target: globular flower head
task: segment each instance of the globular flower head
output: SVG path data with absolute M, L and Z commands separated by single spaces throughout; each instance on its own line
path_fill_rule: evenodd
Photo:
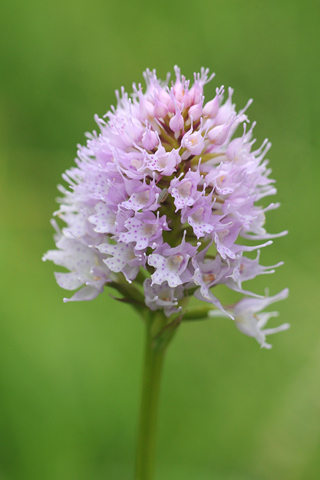
M 145 72 L 146 90 L 140 85 L 133 85 L 133 93 L 130 97 L 123 89 L 116 93 L 117 105 L 96 121 L 100 131 L 88 135 L 86 146 L 79 146 L 76 164 L 62 176 L 71 188 L 58 187 L 63 194 L 57 214 L 66 224 L 61 230 L 56 226 L 56 250 L 50 251 L 43 257 L 70 271 L 55 274 L 59 285 L 69 290 L 81 288 L 70 300 L 90 300 L 102 292 L 104 285 L 116 286 L 133 283 L 144 292 L 146 306 L 152 310 L 163 310 L 166 316 L 179 313 L 184 316 L 183 300 L 192 295 L 228 314 L 245 334 L 251 333 L 266 347 L 263 336 L 253 333 L 249 312 L 256 312 L 256 295 L 242 288 L 242 282 L 263 273 L 269 273 L 270 269 L 259 265 L 259 249 L 272 243 L 270 239 L 287 233 L 271 235 L 265 231 L 265 213 L 279 205 L 272 203 L 264 208 L 258 201 L 276 192 L 265 155 L 271 146 L 266 140 L 260 148 L 254 149 L 253 128 L 247 129 L 248 119 L 245 112 L 251 101 L 238 113 L 232 99 L 233 90 L 229 88 L 226 100 L 223 86 L 217 89 L 213 99 L 205 100 L 204 87 L 212 78 L 206 69 L 195 75 L 192 85 L 175 66 L 176 79 L 163 81 L 157 78 L 155 70 Z M 218 283 L 254 298 L 241 300 L 232 311 L 228 311 L 212 291 Z M 253 261 L 244 255 L 253 250 L 258 250 L 258 257 Z M 267 240 L 259 245 L 245 245 L 245 240 Z M 257 326 L 260 333 L 261 322 Z

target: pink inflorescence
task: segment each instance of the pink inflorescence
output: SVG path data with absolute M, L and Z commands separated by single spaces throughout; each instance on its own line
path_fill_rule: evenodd
M 237 113 L 232 98 L 233 89 L 229 88 L 227 98 L 224 102 L 224 87 L 217 88 L 215 97 L 206 103 L 203 91 L 204 85 L 214 77 L 205 69 L 194 75 L 193 85 L 180 74 L 179 68 L 175 67 L 176 80 L 169 84 L 169 76 L 164 83 L 157 78 L 155 70 L 145 72 L 146 92 L 134 84 L 131 98 L 123 89 L 116 93 L 118 102 L 103 118 L 95 117 L 101 133 L 87 134 L 87 145 L 79 147 L 76 165 L 64 174 L 63 179 L 70 184 L 70 190 L 58 186 L 64 197 L 60 200 L 61 206 L 56 215 L 67 224 L 61 231 L 55 221 L 57 250 L 51 250 L 43 257 L 67 269 L 69 273 L 56 273 L 57 282 L 63 289 L 74 290 L 80 288 L 70 300 L 91 300 L 101 293 L 107 282 L 137 282 L 137 273 L 144 274 L 143 288 L 146 306 L 153 310 L 162 309 L 167 316 L 182 311 L 181 300 L 192 295 L 201 300 L 212 304 L 224 314 L 233 318 L 241 331 L 256 338 L 266 348 L 265 334 L 287 328 L 287 324 L 273 329 L 261 330 L 271 314 L 254 315 L 262 308 L 287 296 L 287 288 L 274 297 L 260 297 L 242 288 L 242 282 L 265 273 L 272 273 L 275 266 L 267 267 L 259 265 L 260 248 L 272 244 L 270 239 L 287 233 L 269 235 L 264 228 L 266 210 L 276 209 L 279 204 L 273 202 L 265 208 L 256 204 L 263 198 L 276 193 L 265 156 L 271 145 L 266 139 L 258 149 L 253 148 L 252 132 L 254 124 L 247 130 L 248 119 L 245 112 L 251 101 Z M 235 291 L 251 296 L 230 307 L 224 307 L 212 292 L 212 287 L 223 284 Z M 259 245 L 250 246 L 239 243 L 239 238 L 262 241 Z M 257 256 L 253 259 L 245 257 L 245 252 L 257 250 Z M 243 130 L 237 138 L 233 136 L 241 124 Z

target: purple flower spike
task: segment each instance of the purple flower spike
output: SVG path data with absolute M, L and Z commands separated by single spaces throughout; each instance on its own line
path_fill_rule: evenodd
M 272 302 L 287 297 L 287 289 L 273 297 L 263 297 L 244 289 L 243 283 L 259 275 L 273 272 L 282 262 L 270 267 L 260 265 L 260 249 L 271 244 L 271 239 L 285 235 L 286 231 L 275 234 L 268 233 L 265 228 L 266 212 L 279 207 L 278 203 L 260 204 L 261 199 L 276 193 L 266 155 L 271 145 L 266 139 L 259 148 L 252 149 L 255 142 L 253 135 L 254 123 L 249 127 L 246 112 L 251 100 L 242 109 L 237 110 L 232 98 L 233 90 L 229 87 L 226 100 L 224 87 L 216 87 L 214 99 L 205 99 L 204 86 L 214 77 L 203 67 L 190 83 L 175 66 L 175 79 L 158 80 L 155 70 L 146 70 L 144 77 L 146 84 L 145 92 L 140 84 L 133 84 L 133 93 L 130 97 L 123 89 L 116 92 L 117 104 L 101 118 L 95 117 L 100 133 L 87 134 L 87 145 L 78 147 L 76 165 L 62 176 L 71 188 L 59 187 L 61 194 L 59 211 L 55 213 L 64 224 L 60 230 L 55 221 L 57 250 L 51 250 L 43 257 L 68 270 L 56 274 L 57 283 L 66 290 L 78 290 L 70 300 L 89 300 L 95 298 L 108 283 L 124 295 L 132 293 L 137 286 L 140 297 L 144 291 L 146 309 L 162 310 L 167 317 L 186 314 L 188 296 L 192 295 L 233 319 L 241 331 L 256 338 L 262 347 L 270 347 L 265 341 L 265 335 L 288 328 L 284 326 L 262 330 L 270 314 L 261 314 L 261 310 Z M 218 285 L 223 285 L 231 290 L 248 296 L 230 308 L 222 305 L 213 290 Z M 259 250 L 256 259 L 246 257 L 247 252 Z

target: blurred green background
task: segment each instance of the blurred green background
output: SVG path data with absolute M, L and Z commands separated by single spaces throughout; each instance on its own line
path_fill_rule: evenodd
M 270 338 L 274 349 L 262 351 L 256 341 L 239 333 L 230 320 L 215 320 L 183 325 L 168 352 L 162 391 L 159 432 L 157 480 L 312 480 L 320 476 L 319 183 L 319 72 L 319 2 L 292 0 L 262 2 L 249 0 L 217 2 L 211 0 L 146 2 L 87 0 L 42 1 L 4 0 L 0 8 L 1 56 L 0 105 L 1 291 L 0 314 L 0 480 L 126 480 L 132 478 L 143 344 L 143 325 L 130 308 L 112 300 L 106 292 L 90 303 L 62 304 L 65 292 L 56 285 L 53 275 L 54 265 L 41 263 L 42 254 L 54 246 L 49 218 L 56 207 L 55 199 L 62 172 L 73 164 L 77 143 L 85 141 L 84 132 L 95 128 L 93 114 L 103 115 L 115 101 L 114 90 L 123 85 L 130 91 L 132 82 L 142 82 L 142 70 L 155 68 L 162 79 L 177 63 L 188 78 L 203 65 L 218 75 L 206 89 L 208 99 L 221 84 L 234 87 L 236 105 L 242 108 L 250 97 L 255 100 L 248 113 L 251 120 L 258 120 L 255 132 L 259 145 L 266 136 L 274 143 L 269 155 L 282 208 L 268 214 L 267 227 L 272 233 L 288 228 L 290 236 L 274 240 L 274 245 L 261 253 L 263 265 L 286 261 L 275 275 L 258 278 L 253 287 L 262 294 L 266 285 L 273 295 L 288 285 L 291 298 L 277 305 L 281 322 L 291 322 L 291 330 Z

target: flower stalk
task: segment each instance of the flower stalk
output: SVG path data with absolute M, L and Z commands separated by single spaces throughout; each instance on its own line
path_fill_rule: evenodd
M 164 358 L 167 344 L 158 345 L 154 340 L 154 335 L 152 331 L 156 323 L 160 326 L 165 319 L 157 318 L 152 321 L 147 322 L 146 329 L 145 350 L 143 368 L 142 389 L 140 413 L 140 417 L 138 431 L 138 438 L 136 460 L 135 480 L 152 480 L 154 475 L 155 465 L 156 443 L 156 438 L 159 406 L 160 388 Z

